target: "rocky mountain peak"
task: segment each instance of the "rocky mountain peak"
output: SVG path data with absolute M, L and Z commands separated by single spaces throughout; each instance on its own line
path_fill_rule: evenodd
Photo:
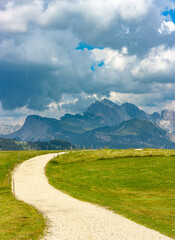
M 105 127 L 105 125 L 109 125 L 110 126 L 115 125 L 125 120 L 129 120 L 130 119 L 126 112 L 119 106 L 111 101 L 107 100 L 108 99 L 104 99 L 101 101 L 97 101 L 91 104 L 91 105 L 87 110 L 85 113 L 85 116 L 87 113 L 99 118 L 100 116 L 101 120 L 101 124 L 102 122 Z
M 127 103 L 122 104 L 121 108 L 126 111 L 126 112 L 131 119 L 140 119 L 144 120 L 148 119 L 148 115 L 142 110 L 137 107 L 136 105 L 126 102 Z
M 171 120 L 175 121 L 175 112 L 167 109 L 163 110 L 161 113 L 161 117 L 165 120 Z
M 113 108 L 120 108 L 117 104 L 107 99 L 104 99 L 100 102 L 102 103 L 106 106 Z

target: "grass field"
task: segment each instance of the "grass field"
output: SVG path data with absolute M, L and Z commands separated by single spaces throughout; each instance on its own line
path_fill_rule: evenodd
M 11 152 L 0 152 L 0 240 L 22 240 L 39 239 L 39 236 L 42 234 L 45 227 L 45 221 L 42 215 L 37 212 L 34 208 L 20 201 L 16 200 L 13 196 L 11 192 L 11 184 L 10 173 L 13 169 L 18 163 L 38 155 L 45 154 L 49 151 L 19 151 L 19 162 L 18 159 L 18 152 L 13 151 Z
M 78 199 L 104 206 L 136 222 L 158 231 L 175 239 L 175 176 L 174 172 L 175 166 L 175 151 L 170 150 L 145 149 L 140 151 L 132 150 L 110 150 L 84 151 L 71 153 L 57 157 L 48 164 L 46 169 L 46 173 L 52 185 Z

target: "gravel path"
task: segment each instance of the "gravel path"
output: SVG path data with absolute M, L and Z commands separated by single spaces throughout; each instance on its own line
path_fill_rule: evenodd
M 45 233 L 43 240 L 166 240 L 171 239 L 153 230 L 147 228 L 137 224 L 106 209 L 87 203 L 77 200 L 61 192 L 50 186 L 44 173 L 44 169 L 49 160 L 53 158 L 56 154 L 49 154 L 36 157 L 22 163 L 22 164 L 15 168 L 13 175 L 14 188 L 12 190 L 17 199 L 24 201 L 33 206 L 43 213 L 43 214 L 48 220 L 48 229 Z

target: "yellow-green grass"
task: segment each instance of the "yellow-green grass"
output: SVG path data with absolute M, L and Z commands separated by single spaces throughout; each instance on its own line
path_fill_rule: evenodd
M 48 151 L 20 151 L 18 159 L 18 152 L 14 151 L 8 152 L 0 152 L 0 240 L 22 240 L 39 239 L 39 236 L 42 235 L 45 227 L 45 221 L 42 215 L 34 208 L 28 205 L 21 201 L 16 200 L 12 194 L 11 189 L 11 175 L 10 173 L 13 169 L 18 163 L 36 156 L 44 154 L 49 153 Z
M 175 150 L 169 150 L 148 149 L 140 150 L 109 150 L 105 150 L 73 152 L 60 156 L 49 162 L 46 168 L 46 174 L 49 178 L 49 182 L 55 187 L 60 190 L 67 193 L 76 198 L 103 206 L 149 228 L 154 229 L 170 237 L 175 238 L 175 157 Z

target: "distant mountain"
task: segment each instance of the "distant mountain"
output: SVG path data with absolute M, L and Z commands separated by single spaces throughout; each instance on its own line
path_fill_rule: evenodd
M 65 114 L 62 118 L 61 116 L 60 122 L 65 124 L 65 128 L 69 131 L 77 133 L 83 133 L 89 130 L 91 130 L 100 126 L 105 126 L 105 124 L 101 121 L 103 120 L 101 117 L 92 115 L 93 114 L 85 113 L 83 114 L 85 115 L 75 114 L 76 115 L 69 114 Z M 66 126 L 67 123 L 67 128 Z
M 122 104 L 121 108 L 126 112 L 130 119 L 134 119 L 147 120 L 151 118 L 151 116 L 147 114 L 142 110 L 141 110 L 135 105 L 127 102 L 127 103 Z
M 163 110 L 161 113 L 161 117 L 158 122 L 159 125 L 163 128 L 169 131 L 170 133 L 175 134 L 175 112 L 173 111 L 167 110 Z
M 16 140 L 1 138 L 0 139 L 0 150 L 3 151 L 16 150 L 14 151 L 25 150 L 57 150 L 74 148 L 76 147 L 66 141 L 58 140 L 52 140 L 48 142 L 20 142 Z
M 59 120 L 52 118 L 41 117 L 37 115 L 32 115 L 27 117 L 23 127 L 14 133 L 2 136 L 6 138 L 15 139 L 22 141 L 48 141 L 58 139 L 65 140 L 74 144 L 83 146 L 84 144 L 89 146 L 93 144 L 106 144 L 110 147 L 118 147 L 125 148 L 135 146 L 153 147 L 172 148 L 174 145 L 173 141 L 175 137 L 169 133 L 173 133 L 175 126 L 175 113 L 167 110 L 162 111 L 161 115 L 158 113 L 148 114 L 146 113 L 135 105 L 130 103 L 125 103 L 120 106 L 106 99 L 94 102 L 83 114 L 66 114 Z M 162 129 L 158 125 L 169 130 L 168 133 Z M 130 133 L 132 128 L 132 134 Z
M 146 120 L 139 120 L 134 119 L 125 121 L 115 126 L 111 126 L 100 128 L 95 129 L 84 134 L 82 139 L 85 145 L 88 146 L 93 145 L 98 147 L 102 146 L 112 148 L 175 148 L 175 144 L 172 140 L 171 135 L 167 134 L 167 132 L 161 128 L 156 124 Z M 80 144 L 81 140 L 76 142 L 76 144 Z
M 20 129 L 22 127 L 19 125 L 12 125 L 0 124 L 0 134 L 5 134 L 3 135 L 7 134 L 11 134 L 11 133 L 16 131 Z
M 146 113 L 135 105 L 130 103 L 125 103 L 120 106 L 106 99 L 101 100 L 103 101 L 96 101 L 89 106 L 83 115 L 78 114 L 74 115 L 68 114 L 61 118 L 61 120 L 71 124 L 77 124 L 85 130 L 90 130 L 94 129 L 98 127 L 107 126 L 113 126 L 122 122 L 125 121 L 132 119 L 147 120 L 155 122 L 159 121 L 161 117 L 158 113 L 148 114 Z
M 19 130 L 11 134 L 7 135 L 4 136 L 7 138 L 20 140 L 18 141 L 47 141 L 57 139 L 63 139 L 64 136 L 68 134 L 69 135 L 71 131 L 74 131 L 74 128 L 68 124 L 53 118 L 49 118 L 41 117 L 37 115 L 31 115 L 27 117 L 25 122 L 22 128 Z M 69 129 L 69 131 L 66 130 Z
M 64 139 L 68 140 L 73 136 L 77 136 L 77 134 L 81 134 L 99 127 L 103 127 L 108 125 L 111 126 L 115 125 L 123 121 L 131 119 L 130 118 L 122 107 L 106 99 L 101 101 L 97 101 L 91 105 L 83 115 L 78 114 L 74 115 L 68 114 L 64 115 L 60 120 L 49 118 L 41 117 L 37 115 L 32 115 L 27 117 L 25 122 L 22 128 L 15 132 L 14 133 L 5 135 L 4 137 L 12 139 L 17 139 L 23 141 L 46 141 L 56 139 Z
M 97 101 L 92 104 L 91 105 L 84 114 L 84 116 L 92 116 L 95 118 L 99 118 L 99 121 L 100 125 L 107 126 L 112 126 L 124 121 L 127 120 L 131 119 L 130 117 L 124 109 L 116 104 L 106 99 L 105 99 L 100 102 L 101 101 Z

